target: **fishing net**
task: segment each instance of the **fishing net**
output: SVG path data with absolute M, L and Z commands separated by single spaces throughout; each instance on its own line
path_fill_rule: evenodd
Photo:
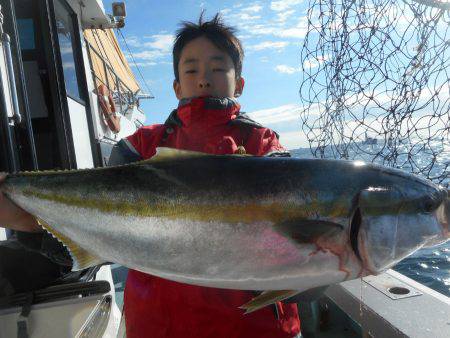
M 441 185 L 449 187 L 450 137 L 450 84 L 449 79 L 450 57 L 450 0 L 309 0 L 307 32 L 301 52 L 302 75 L 300 93 L 304 106 L 301 112 L 301 122 L 314 157 L 327 158 L 361 159 L 403 169 L 424 176 Z

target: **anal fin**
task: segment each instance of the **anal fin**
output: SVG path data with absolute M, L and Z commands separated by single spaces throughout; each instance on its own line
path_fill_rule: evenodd
M 246 310 L 245 314 L 251 313 L 264 307 L 275 303 L 291 297 L 299 293 L 301 291 L 293 290 L 278 290 L 274 291 L 265 291 L 258 296 L 254 298 L 250 301 L 240 307 L 241 309 Z
M 82 270 L 87 268 L 105 263 L 105 261 L 90 253 L 81 247 L 65 235 L 56 230 L 51 226 L 41 219 L 37 218 L 38 223 L 48 232 L 66 247 L 68 250 L 73 262 L 72 270 L 75 271 Z

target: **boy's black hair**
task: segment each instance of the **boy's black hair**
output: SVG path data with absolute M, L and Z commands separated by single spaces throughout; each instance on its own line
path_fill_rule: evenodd
M 177 30 L 173 48 L 173 67 L 176 81 L 179 81 L 179 75 L 178 66 L 182 51 L 186 44 L 195 39 L 201 37 L 205 37 L 215 45 L 219 49 L 227 53 L 231 58 L 234 64 L 236 76 L 237 79 L 241 76 L 244 53 L 240 40 L 235 35 L 235 28 L 225 25 L 219 13 L 218 13 L 209 21 L 203 21 L 203 16 L 204 12 L 202 12 L 199 19 L 198 23 L 184 21 L 181 25 L 181 29 Z

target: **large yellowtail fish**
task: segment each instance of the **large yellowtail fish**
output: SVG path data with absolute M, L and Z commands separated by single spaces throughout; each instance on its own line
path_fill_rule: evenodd
M 425 180 L 398 170 L 351 161 L 256 157 L 227 155 L 219 156 L 159 148 L 157 156 L 149 160 L 121 166 L 87 170 L 21 173 L 8 175 L 1 188 L 5 195 L 40 220 L 46 229 L 67 247 L 72 257 L 74 271 L 104 262 L 113 262 L 154 275 L 180 282 L 211 287 L 253 290 L 271 290 L 244 308 L 250 311 L 305 290 L 381 272 L 421 248 L 445 242 L 449 237 L 449 222 L 450 206 L 447 191 Z

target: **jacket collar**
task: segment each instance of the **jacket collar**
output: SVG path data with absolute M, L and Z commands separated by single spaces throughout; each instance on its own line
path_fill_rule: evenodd
M 241 113 L 238 108 L 235 117 L 236 118 L 228 120 L 227 124 L 246 127 L 257 128 L 257 129 L 264 128 L 261 124 L 253 120 L 246 114 L 242 112 Z M 226 107 L 230 106 L 232 107 L 236 106 L 240 107 L 236 100 L 233 98 L 217 99 L 219 98 L 208 98 L 210 99 L 207 105 L 211 104 L 212 106 L 221 107 Z M 167 127 L 183 127 L 183 122 L 178 116 L 178 109 L 174 109 L 170 114 L 164 124 Z M 185 99 L 183 103 L 188 104 L 194 99 Z M 181 101 L 179 107 L 183 106 Z M 279 139 L 279 135 L 275 132 L 275 133 Z
M 194 124 L 204 125 L 205 124 L 210 125 L 226 124 L 235 119 L 239 114 L 240 106 L 236 99 L 232 98 L 199 97 L 198 97 L 180 100 L 178 108 L 172 112 L 166 121 L 164 125 L 174 125 L 188 127 Z

